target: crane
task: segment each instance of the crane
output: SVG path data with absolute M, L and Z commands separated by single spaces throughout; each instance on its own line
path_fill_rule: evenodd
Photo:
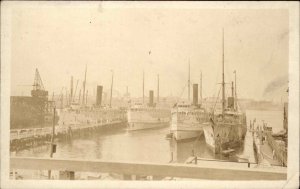
M 36 67 L 34 82 L 33 86 L 33 90 L 31 92 L 32 97 L 47 98 L 48 96 L 48 91 L 45 90 L 42 80 L 39 73 L 38 69 Z

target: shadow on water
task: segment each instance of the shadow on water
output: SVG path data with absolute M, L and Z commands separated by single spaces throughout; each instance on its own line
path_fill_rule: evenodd
M 88 135 L 75 137 L 71 140 L 67 140 L 57 141 L 57 151 L 54 155 L 54 158 L 64 158 L 87 159 L 95 159 L 113 161 L 135 161 L 144 162 L 167 163 L 173 158 L 173 162 L 183 163 L 191 156 L 195 155 L 200 158 L 214 159 L 218 159 L 236 161 L 234 156 L 227 157 L 220 155 L 215 155 L 207 146 L 203 135 L 198 138 L 178 142 L 173 139 L 167 141 L 166 136 L 169 132 L 169 127 L 165 127 L 153 129 L 134 131 L 127 131 L 125 126 L 114 129 L 106 129 L 92 133 Z M 49 148 L 47 147 L 40 150 L 35 150 L 19 152 L 17 156 L 49 157 Z
M 241 148 L 236 148 L 236 153 L 229 155 L 216 154 L 209 148 L 208 147 L 205 141 L 205 139 L 203 135 L 202 134 L 199 138 L 190 139 L 182 141 L 177 141 L 173 139 L 170 140 L 170 143 L 171 155 L 173 155 L 173 161 L 179 163 L 184 163 L 189 157 L 193 156 L 197 156 L 198 158 L 209 159 L 224 160 L 233 161 L 237 161 L 237 160 L 236 154 L 240 154 L 243 149 Z
M 169 127 L 167 126 L 164 127 L 154 128 L 145 129 L 141 130 L 126 130 L 126 135 L 127 133 L 128 137 L 132 137 L 149 136 L 163 136 L 163 139 L 168 132 L 169 134 Z

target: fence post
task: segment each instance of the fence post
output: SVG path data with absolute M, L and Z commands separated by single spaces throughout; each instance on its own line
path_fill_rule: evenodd
M 131 180 L 132 177 L 130 176 L 132 175 L 124 174 L 123 175 L 123 180 Z
M 59 171 L 59 180 L 74 180 L 75 178 L 75 172 L 73 171 Z

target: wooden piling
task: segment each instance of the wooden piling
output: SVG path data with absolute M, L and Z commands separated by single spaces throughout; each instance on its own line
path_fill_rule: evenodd
M 54 106 L 54 113 L 53 120 L 52 135 L 51 141 L 50 154 L 50 158 L 54 157 L 53 156 L 54 144 L 55 130 L 55 116 L 56 110 Z M 48 179 L 52 178 L 51 177 L 51 170 L 48 170 Z

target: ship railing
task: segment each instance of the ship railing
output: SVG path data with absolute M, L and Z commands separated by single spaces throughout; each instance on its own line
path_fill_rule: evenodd
M 27 129 L 21 129 L 19 132 L 19 138 L 27 138 Z
M 55 128 L 56 133 L 66 133 L 68 129 L 68 127 L 64 127 L 58 126 Z
M 35 137 L 34 136 L 34 129 L 28 129 L 27 132 L 27 138 Z
M 34 131 L 34 137 L 41 136 L 43 133 L 43 128 L 35 128 Z
M 11 130 L 10 133 L 10 140 L 14 140 L 19 139 L 18 132 L 18 130 Z
M 45 127 L 44 129 L 43 127 L 43 135 L 46 135 L 50 133 L 50 128 L 49 127 Z
M 50 134 L 52 131 L 52 127 L 47 127 L 46 126 L 45 131 L 46 134 Z
M 28 129 L 27 132 L 27 138 L 35 137 L 34 136 L 34 129 Z
M 34 129 L 34 136 L 38 136 L 42 135 L 42 133 L 43 129 L 41 128 L 38 128 Z
M 40 136 L 44 135 L 44 131 L 42 130 L 45 128 L 36 128 L 34 132 L 34 136 Z

